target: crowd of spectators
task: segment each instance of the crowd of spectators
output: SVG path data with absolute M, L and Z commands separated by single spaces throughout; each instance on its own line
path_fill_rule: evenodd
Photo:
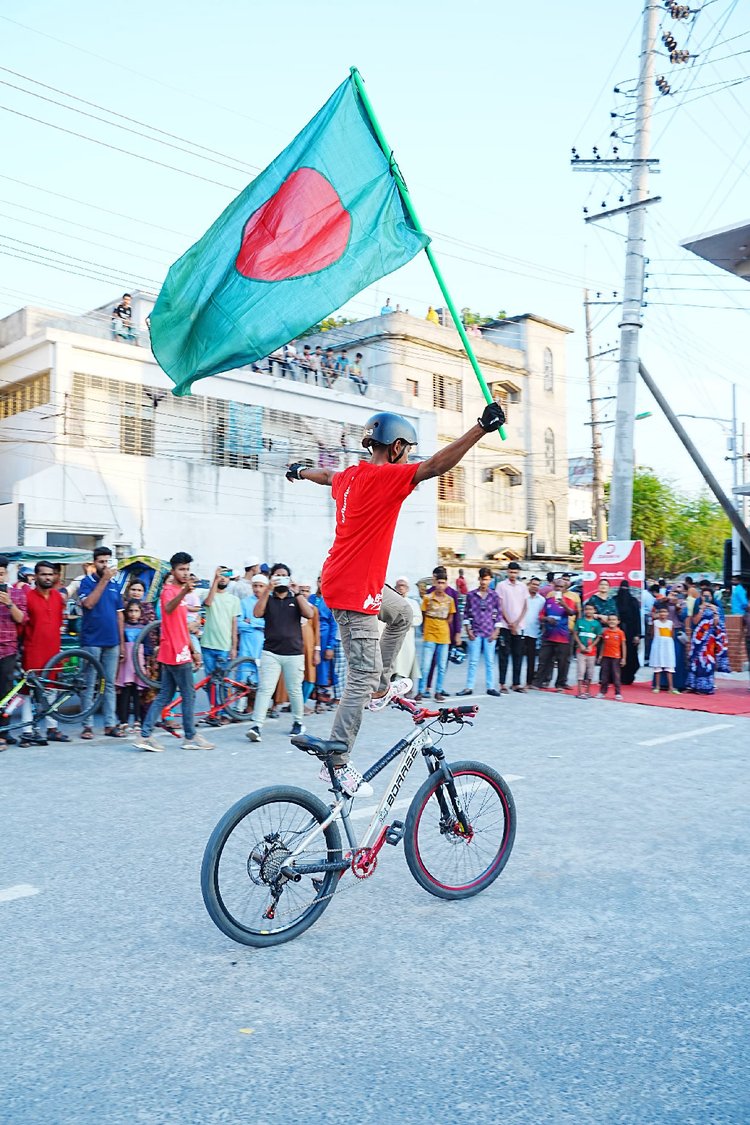
M 39 670 L 60 651 L 67 632 L 102 664 L 105 682 L 102 706 L 103 734 L 119 739 L 132 734 L 156 750 L 152 731 L 158 716 L 146 717 L 155 691 L 140 677 L 132 653 L 140 632 L 177 598 L 185 619 L 186 644 L 172 668 L 171 689 L 183 692 L 189 682 L 179 665 L 208 674 L 240 659 L 243 678 L 257 690 L 248 737 L 259 742 L 264 724 L 289 709 L 294 733 L 303 732 L 305 716 L 337 707 L 345 679 L 345 660 L 336 623 L 321 594 L 320 579 L 296 579 L 284 562 L 270 566 L 252 556 L 237 574 L 222 565 L 203 581 L 190 570 L 190 556 L 180 554 L 184 584 L 172 575 L 156 600 L 137 573 L 123 582 L 109 548 L 101 546 L 76 580 L 64 582 L 61 565 L 42 559 L 32 568 L 19 566 L 15 584 L 8 581 L 8 560 L 0 557 L 0 700 L 11 691 L 17 667 Z M 728 611 L 740 617 L 745 648 L 750 662 L 750 614 L 747 592 L 737 577 L 723 594 L 708 581 L 651 582 L 638 599 L 625 580 L 615 592 L 603 579 L 594 594 L 582 601 L 568 574 L 524 577 L 518 562 L 510 562 L 503 576 L 481 567 L 476 587 L 470 589 L 462 569 L 451 586 L 446 569 L 438 565 L 413 593 L 408 577 L 400 576 L 393 585 L 412 607 L 413 627 L 397 657 L 393 675 L 409 676 L 416 699 L 436 699 L 446 700 L 448 663 L 467 665 L 460 697 L 474 694 L 481 665 L 484 691 L 491 697 L 551 688 L 560 693 L 575 689 L 579 697 L 606 696 L 611 684 L 616 701 L 636 679 L 642 654 L 654 691 L 713 693 L 716 672 L 729 672 L 725 616 Z M 51 721 L 33 727 L 28 700 L 19 739 L 22 746 L 71 740 Z M 0 750 L 16 741 L 0 714 Z M 186 724 L 186 746 L 209 746 L 191 726 Z M 95 737 L 90 719 L 79 732 L 82 740 Z M 217 727 L 230 720 L 214 716 L 206 721 Z

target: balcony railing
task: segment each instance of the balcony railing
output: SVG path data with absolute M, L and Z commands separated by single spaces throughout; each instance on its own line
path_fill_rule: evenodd
M 441 527 L 466 527 L 466 507 L 465 503 L 438 502 L 438 525 Z

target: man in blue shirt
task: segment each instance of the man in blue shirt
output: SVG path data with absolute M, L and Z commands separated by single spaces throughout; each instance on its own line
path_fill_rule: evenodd
M 730 612 L 734 615 L 740 615 L 744 614 L 748 607 L 748 595 L 744 585 L 742 584 L 740 575 L 733 575 L 731 581 L 731 597 Z
M 103 702 L 104 722 L 104 734 L 114 737 L 123 737 L 124 733 L 117 722 L 115 708 L 115 680 L 120 660 L 124 658 L 124 625 L 123 604 L 119 589 L 112 580 L 117 570 L 110 566 L 112 553 L 110 549 L 102 546 L 93 551 L 94 573 L 82 579 L 78 594 L 82 610 L 80 641 L 82 647 L 100 661 L 105 675 L 105 690 Z M 93 693 L 93 680 L 87 687 L 84 700 L 84 709 L 90 704 Z M 83 727 L 82 738 L 93 739 L 93 728 L 88 725 Z

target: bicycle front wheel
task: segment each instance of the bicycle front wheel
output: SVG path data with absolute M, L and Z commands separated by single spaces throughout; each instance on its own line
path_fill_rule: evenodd
M 515 837 L 516 815 L 514 800 L 507 784 L 499 773 L 480 762 L 462 761 L 449 765 L 455 787 L 455 801 L 441 771 L 434 772 L 419 789 L 409 808 L 405 824 L 404 849 L 409 868 L 416 881 L 431 894 L 444 899 L 458 899 L 473 896 L 488 887 L 499 875 L 508 861 Z
M 159 619 L 154 619 L 139 632 L 133 647 L 133 663 L 138 676 L 150 687 L 156 689 L 160 688 L 160 666 L 157 660 L 157 655 L 161 638 L 161 623 Z
M 326 909 L 340 877 L 341 871 L 314 871 L 290 880 L 281 874 L 288 856 L 330 816 L 330 809 L 317 797 L 297 787 L 268 787 L 246 796 L 229 809 L 213 831 L 205 850 L 201 873 L 201 885 L 204 902 L 210 916 L 219 929 L 236 942 L 253 947 L 266 947 L 292 940 L 309 928 Z M 342 859 L 341 840 L 337 825 L 332 823 L 316 834 L 295 861 L 310 868 Z
M 38 716 L 53 714 L 63 722 L 78 722 L 89 718 L 97 708 L 105 690 L 105 675 L 101 663 L 90 653 L 82 649 L 68 649 L 60 652 L 47 663 L 40 674 L 40 683 L 45 695 L 45 705 L 38 711 Z M 87 688 L 91 691 L 90 700 L 86 698 Z

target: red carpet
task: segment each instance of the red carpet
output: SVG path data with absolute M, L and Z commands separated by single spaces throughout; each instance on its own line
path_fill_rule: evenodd
M 750 684 L 746 676 L 742 680 L 720 676 L 716 676 L 716 692 L 712 695 L 703 695 L 688 693 L 672 695 L 663 691 L 658 694 L 652 694 L 650 681 L 636 683 L 630 686 L 623 687 L 624 702 L 694 711 L 700 711 L 723 715 L 750 715 Z

